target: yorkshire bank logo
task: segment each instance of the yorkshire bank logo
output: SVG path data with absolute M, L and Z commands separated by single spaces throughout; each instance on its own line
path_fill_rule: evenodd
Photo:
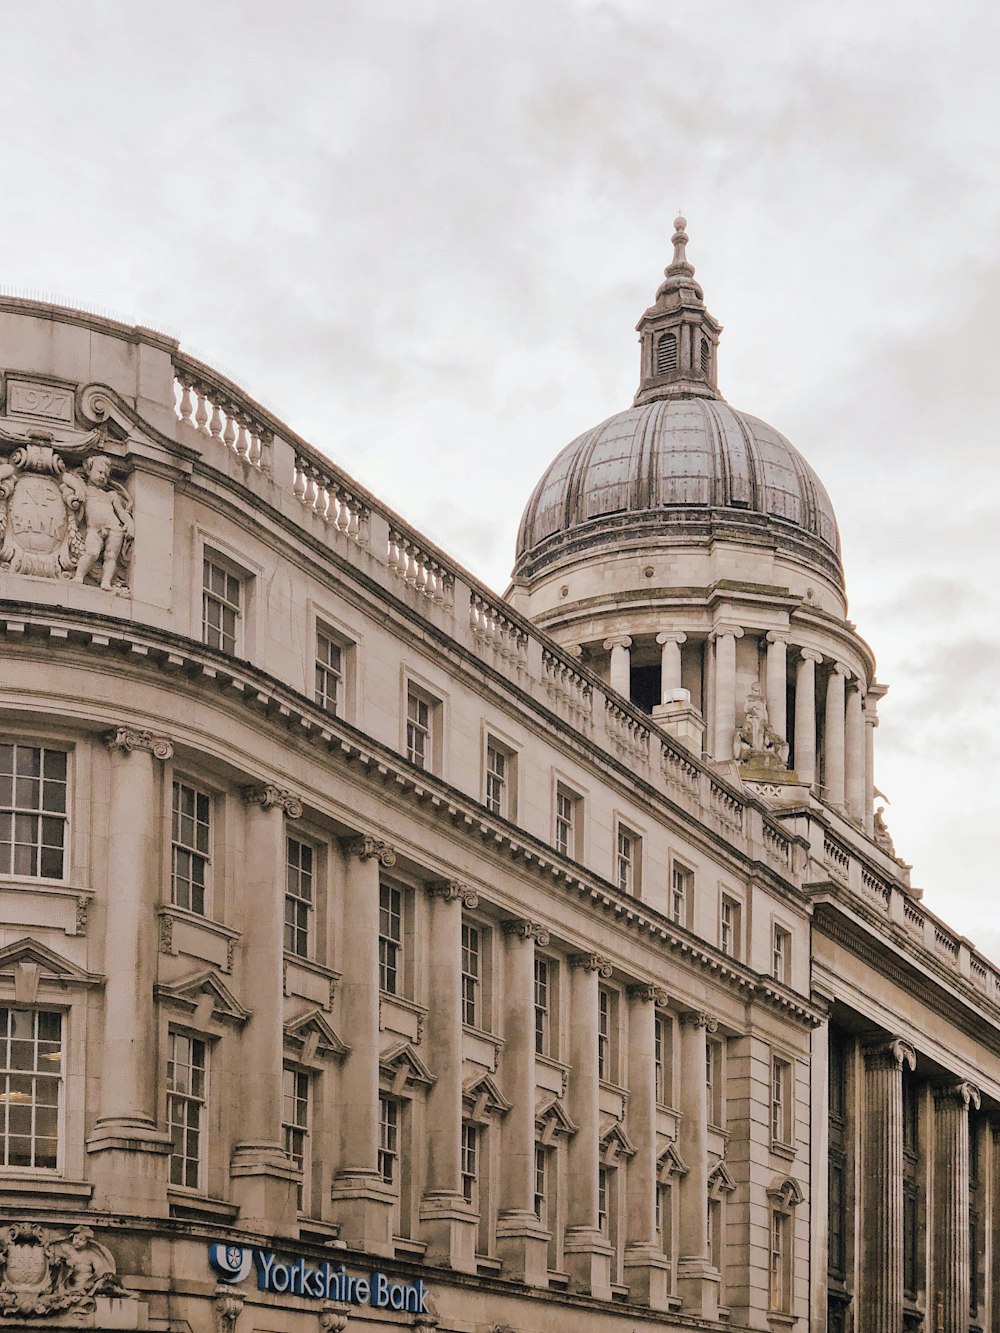
M 422 1280 L 409 1284 L 394 1282 L 381 1272 L 375 1271 L 367 1278 L 360 1278 L 347 1273 L 343 1265 L 334 1266 L 328 1262 L 314 1267 L 303 1256 L 284 1260 L 272 1251 L 215 1243 L 209 1247 L 209 1262 L 222 1283 L 234 1285 L 244 1281 L 256 1270 L 258 1290 L 275 1294 L 286 1294 L 420 1314 L 430 1313 L 427 1303 L 428 1292 Z

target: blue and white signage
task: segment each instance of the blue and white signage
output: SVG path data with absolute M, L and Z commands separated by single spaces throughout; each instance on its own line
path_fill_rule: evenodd
M 367 1278 L 348 1274 L 343 1265 L 335 1266 L 329 1262 L 314 1265 L 301 1256 L 291 1259 L 281 1258 L 273 1251 L 216 1243 L 209 1246 L 209 1262 L 221 1282 L 233 1285 L 244 1282 L 255 1270 L 258 1290 L 275 1294 L 285 1294 L 420 1314 L 429 1313 L 427 1302 L 428 1292 L 422 1280 L 411 1283 L 394 1282 L 383 1273 L 374 1270 Z

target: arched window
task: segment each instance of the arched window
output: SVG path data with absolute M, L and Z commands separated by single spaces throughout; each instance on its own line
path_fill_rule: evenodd
M 700 353 L 701 372 L 707 377 L 710 373 L 711 363 L 711 349 L 708 340 L 703 338 L 701 342 Z
M 657 343 L 656 358 L 656 373 L 661 374 L 676 370 L 678 363 L 678 345 L 676 335 L 670 331 L 662 335 Z

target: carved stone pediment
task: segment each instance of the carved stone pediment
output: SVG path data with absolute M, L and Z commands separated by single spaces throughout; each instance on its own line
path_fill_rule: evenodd
M 108 591 L 127 593 L 134 532 L 131 498 L 113 475 L 114 461 L 107 450 L 118 453 L 125 433 L 119 422 L 92 410 L 85 425 L 78 426 L 78 401 L 68 386 L 33 386 L 26 380 L 8 380 L 6 417 L 0 421 L 0 571 L 98 585 Z M 91 403 L 94 394 L 84 390 L 79 404 Z
M 109 1250 L 95 1240 L 92 1230 L 84 1226 L 61 1232 L 29 1222 L 0 1228 L 0 1322 L 44 1320 L 49 1327 L 55 1315 L 57 1322 L 80 1325 L 90 1322 L 100 1296 L 125 1297 L 127 1293 L 117 1278 L 115 1261 Z

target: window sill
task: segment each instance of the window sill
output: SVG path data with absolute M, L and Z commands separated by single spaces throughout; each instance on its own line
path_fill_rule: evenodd
M 322 1221 L 300 1213 L 298 1226 L 300 1238 L 309 1242 L 321 1245 L 331 1245 L 336 1246 L 340 1229 L 338 1225 Z
M 393 1236 L 393 1242 L 395 1250 L 397 1256 L 408 1256 L 419 1259 L 425 1255 L 427 1247 L 425 1243 L 417 1242 L 407 1237 Z
M 65 1179 L 57 1174 L 37 1174 L 25 1172 L 18 1174 L 10 1174 L 3 1169 L 0 1173 L 0 1190 L 12 1203 L 15 1199 L 18 1205 L 45 1208 L 85 1207 L 93 1196 L 93 1186 L 86 1182 Z
M 297 966 L 326 980 L 334 982 L 340 980 L 342 974 L 330 967 L 312 958 L 298 954 L 288 950 L 283 950 L 284 963 Z
M 463 1024 L 463 1031 L 464 1035 L 480 1039 L 491 1044 L 499 1050 L 503 1049 L 505 1045 L 504 1039 L 489 1030 L 472 1025 L 467 1024 Z
M 542 1066 L 558 1072 L 562 1077 L 564 1089 L 568 1084 L 568 1080 L 570 1072 L 570 1067 L 552 1056 L 547 1054 L 535 1053 L 535 1061 Z
M 502 1270 L 502 1261 L 488 1256 L 477 1254 L 476 1259 L 477 1272 L 486 1275 L 499 1275 Z
M 792 1313 L 783 1311 L 768 1310 L 766 1316 L 767 1320 L 770 1325 L 775 1325 L 788 1328 L 793 1327 L 798 1321 L 798 1316 Z
M 772 1141 L 770 1148 L 771 1153 L 788 1161 L 795 1160 L 797 1150 L 794 1145 L 776 1141 Z
M 169 1212 L 171 1217 L 185 1220 L 202 1221 L 206 1220 L 227 1225 L 233 1224 L 239 1214 L 239 1206 L 225 1201 L 212 1198 L 194 1191 L 189 1192 L 185 1189 L 174 1186 L 168 1189 Z

